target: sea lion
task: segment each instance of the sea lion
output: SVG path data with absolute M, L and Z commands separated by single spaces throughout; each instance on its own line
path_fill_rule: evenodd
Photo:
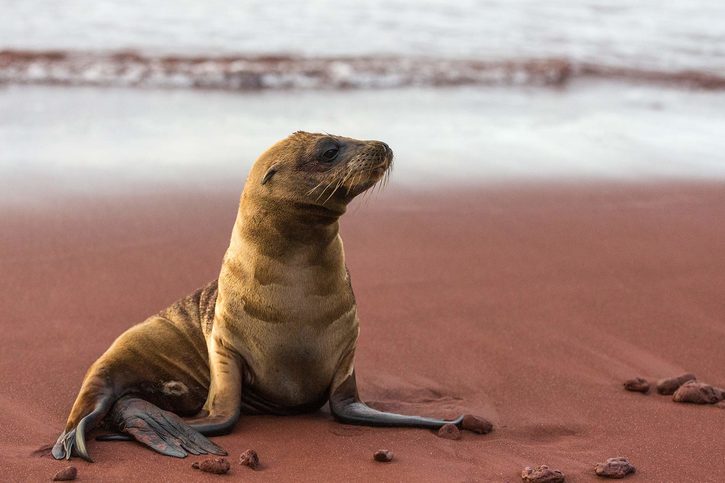
M 56 459 L 69 458 L 74 454 L 90 461 L 84 434 L 102 423 L 127 434 L 162 454 L 179 457 L 191 454 L 227 454 L 204 436 L 229 433 L 242 413 L 291 414 L 317 410 L 327 401 L 335 418 L 344 423 L 383 426 L 404 426 L 436 429 L 447 423 L 463 425 L 463 416 L 452 421 L 380 412 L 365 405 L 359 398 L 355 383 L 354 357 L 359 328 L 355 301 L 337 223 L 350 201 L 385 178 L 393 161 L 393 153 L 386 143 L 298 131 L 265 151 L 255 162 L 245 184 L 229 246 L 218 279 L 122 334 L 88 370 L 63 432 L 51 452 Z M 131 439 L 122 434 L 103 439 Z

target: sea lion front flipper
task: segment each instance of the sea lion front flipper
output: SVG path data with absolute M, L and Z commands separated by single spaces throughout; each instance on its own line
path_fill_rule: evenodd
M 217 336 L 213 334 L 210 339 L 209 348 L 210 385 L 207 400 L 201 413 L 194 417 L 185 419 L 184 422 L 202 434 L 214 436 L 227 434 L 232 431 L 241 414 L 242 390 L 242 382 L 244 367 L 243 361 L 239 353 Z
M 438 429 L 442 426 L 449 423 L 453 424 L 460 428 L 463 422 L 463 415 L 453 420 L 446 420 L 384 412 L 373 409 L 360 400 L 357 390 L 354 370 L 339 386 L 332 391 L 329 401 L 331 412 L 337 420 L 343 423 L 370 426 L 407 427 L 413 427 L 433 429 Z
M 161 409 L 149 402 L 139 398 L 127 396 L 118 400 L 111 411 L 111 417 L 113 422 L 121 431 L 130 435 L 136 440 L 164 455 L 183 458 L 190 454 L 204 454 L 227 455 L 226 451 L 189 426 L 176 414 Z

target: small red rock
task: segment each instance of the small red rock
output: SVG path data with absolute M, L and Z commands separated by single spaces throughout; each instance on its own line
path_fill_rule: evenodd
M 380 462 L 390 462 L 393 458 L 393 453 L 390 451 L 385 449 L 381 449 L 377 451 L 376 451 L 373 456 L 374 460 Z
M 687 382 L 696 379 L 695 375 L 691 373 L 687 373 L 676 377 L 663 379 L 659 380 L 657 384 L 657 393 L 664 395 L 670 395 L 674 394 L 677 389 L 682 385 Z
M 241 464 L 249 467 L 254 470 L 258 469 L 259 465 L 259 458 L 255 450 L 251 449 L 248 449 L 240 455 L 239 462 Z
M 694 381 L 690 381 L 678 388 L 673 397 L 673 401 L 685 403 L 706 404 L 714 404 L 722 400 L 725 396 L 722 389 L 717 388 L 707 384 Z
M 205 472 L 217 474 L 223 474 L 227 473 L 230 469 L 230 465 L 229 461 L 224 458 L 209 458 L 199 462 L 194 462 L 191 467 Z
M 645 379 L 640 377 L 636 377 L 638 378 L 631 379 L 624 382 L 624 387 L 627 391 L 638 392 L 645 394 L 649 393 L 650 387 L 649 382 Z
M 540 483 L 563 483 L 565 480 L 564 474 L 558 470 L 552 470 L 546 465 L 542 465 L 534 468 L 527 467 L 522 471 L 521 476 L 522 480 L 529 482 Z
M 722 401 L 718 403 L 717 402 L 716 406 L 722 409 L 725 409 L 725 401 Z
M 439 437 L 453 440 L 457 440 L 461 438 L 461 431 L 453 424 L 449 423 L 442 426 L 437 433 Z
M 608 458 L 607 461 L 603 463 L 598 463 L 595 467 L 595 473 L 599 476 L 608 478 L 619 479 L 623 478 L 629 474 L 635 473 L 636 469 L 626 458 L 622 457 Z
M 485 419 L 469 414 L 465 414 L 461 424 L 461 428 L 470 431 L 481 434 L 487 434 L 491 432 L 493 428 L 492 423 Z
M 53 481 L 69 481 L 77 479 L 77 468 L 73 466 L 69 466 L 56 473 L 53 478 Z

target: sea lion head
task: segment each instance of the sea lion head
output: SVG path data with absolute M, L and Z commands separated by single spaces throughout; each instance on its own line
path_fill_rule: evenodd
M 372 140 L 365 141 L 327 134 L 298 131 L 272 146 L 257 159 L 251 171 L 245 187 L 245 194 L 272 203 L 277 203 L 320 211 L 325 210 L 339 215 L 344 213 L 346 205 L 354 198 L 387 178 L 393 159 L 393 152 L 386 143 Z

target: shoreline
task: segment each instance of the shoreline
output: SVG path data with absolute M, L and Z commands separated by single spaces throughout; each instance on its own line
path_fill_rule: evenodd
M 7 117 L 0 125 L 0 191 L 21 197 L 27 192 L 66 191 L 89 194 L 127 190 L 220 188 L 238 190 L 251 164 L 260 152 L 283 136 L 296 131 L 331 132 L 356 138 L 385 140 L 395 151 L 393 186 L 428 189 L 441 185 L 471 186 L 521 180 L 548 182 L 560 180 L 629 181 L 653 180 L 666 182 L 680 179 L 725 180 L 725 166 L 719 153 L 725 152 L 725 97 L 714 92 L 677 90 L 603 83 L 582 85 L 568 89 L 506 88 L 407 89 L 376 91 L 232 93 L 89 88 L 17 87 L 0 88 L 0 109 Z
M 388 190 L 349 210 L 340 224 L 362 323 L 356 368 L 362 397 L 384 409 L 446 417 L 466 410 L 492 420 L 495 432 L 484 436 L 466 433 L 461 441 L 444 440 L 425 430 L 361 428 L 334 424 L 327 411 L 298 417 L 246 417 L 229 436 L 213 438 L 229 451 L 234 474 L 245 475 L 235 458 L 247 448 L 256 448 L 266 469 L 254 475 L 262 481 L 304 477 L 314 480 L 518 480 L 522 467 L 544 464 L 563 470 L 569 481 L 594 481 L 593 463 L 624 455 L 637 467 L 637 478 L 649 481 L 719 480 L 718 462 L 725 449 L 718 426 L 723 409 L 673 403 L 669 397 L 624 392 L 620 383 L 638 375 L 653 380 L 690 371 L 706 382 L 725 387 L 725 363 L 722 294 L 725 289 L 725 222 L 725 182 L 616 183 L 506 183 L 469 189 L 447 184 L 438 191 Z M 10 206 L 0 221 L 0 306 L 3 310 L 6 343 L 0 359 L 0 385 L 10 389 L 0 399 L 8 423 L 0 430 L 0 462 L 9 480 L 46 479 L 68 464 L 30 454 L 57 437 L 87 367 L 122 331 L 216 276 L 236 213 L 241 180 L 235 190 L 185 189 L 60 197 L 35 207 Z M 191 461 L 161 457 L 133 443 L 91 443 L 96 464 L 73 460 L 81 478 L 121 479 L 132 477 L 141 463 L 145 476 L 163 481 L 193 477 L 213 480 L 190 469 Z M 374 464 L 371 453 L 385 446 L 397 455 L 391 465 Z

